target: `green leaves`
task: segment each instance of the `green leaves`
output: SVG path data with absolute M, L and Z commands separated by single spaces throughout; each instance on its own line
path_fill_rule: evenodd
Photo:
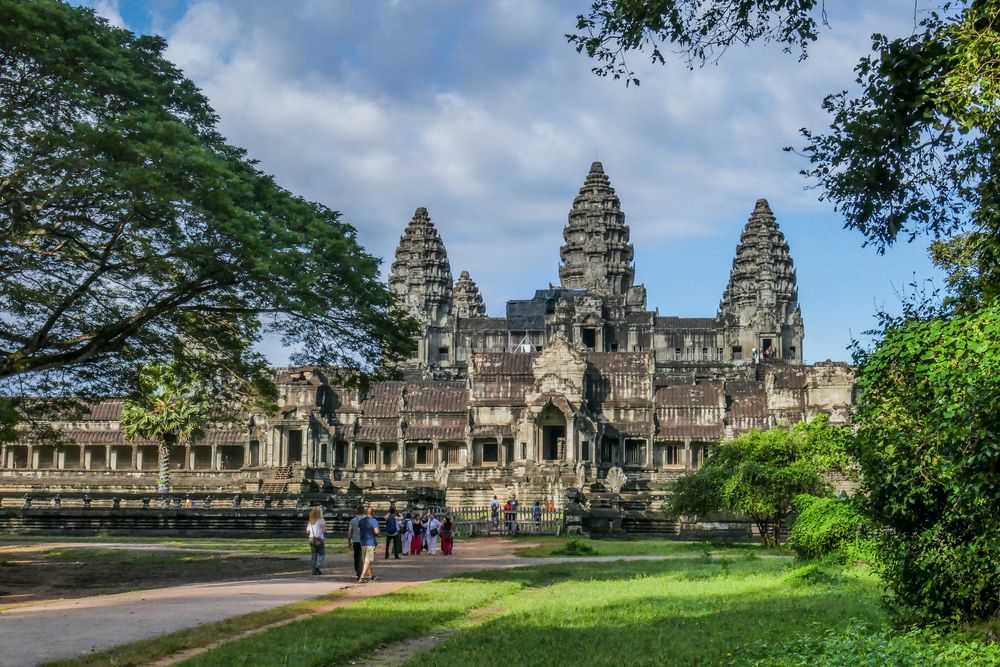
M 410 353 L 417 325 L 399 310 L 379 275 L 379 261 L 358 245 L 355 230 L 334 211 L 286 191 L 218 133 L 216 115 L 198 89 L 161 55 L 166 45 L 161 38 L 139 37 L 112 27 L 89 11 L 51 0 L 0 2 L 0 265 L 0 382 L 15 378 L 31 392 L 121 394 L 130 389 L 130 381 L 147 363 L 172 359 L 182 366 L 242 380 L 243 390 L 268 388 L 269 372 L 250 346 L 265 333 L 302 347 L 294 362 L 387 370 Z
M 992 617 L 1000 606 L 1000 513 L 1000 364 L 1000 303 L 995 302 L 972 313 L 896 323 L 888 329 L 859 372 L 860 398 L 855 419 L 858 431 L 853 445 L 863 472 L 863 508 L 884 529 L 881 546 L 885 579 L 903 608 L 919 618 L 972 620 Z
M 826 415 L 821 415 L 806 423 L 799 424 L 791 429 L 775 428 L 765 431 L 751 431 L 732 440 L 719 443 L 699 470 L 681 477 L 674 486 L 670 514 L 696 516 L 717 512 L 725 512 L 752 517 L 757 524 L 765 546 L 776 545 L 780 539 L 781 525 L 793 510 L 795 498 L 801 494 L 821 494 L 828 488 L 823 473 L 844 471 L 851 467 L 846 451 L 849 432 L 844 428 L 830 426 Z

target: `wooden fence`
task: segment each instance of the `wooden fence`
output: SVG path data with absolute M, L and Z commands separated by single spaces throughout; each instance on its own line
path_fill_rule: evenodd
M 459 536 L 511 535 L 560 535 L 563 531 L 563 511 L 558 509 L 550 510 L 541 507 L 537 513 L 532 506 L 521 506 L 515 511 L 507 511 L 501 507 L 496 516 L 488 505 L 487 507 L 466 507 L 450 508 L 443 510 L 451 513 Z

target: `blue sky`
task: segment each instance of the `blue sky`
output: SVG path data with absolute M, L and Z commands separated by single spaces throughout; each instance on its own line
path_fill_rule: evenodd
M 467 269 L 482 289 L 490 315 L 501 315 L 507 299 L 524 298 L 558 278 L 558 253 L 567 213 L 593 159 L 600 159 L 620 197 L 636 250 L 636 281 L 646 284 L 650 307 L 665 315 L 710 316 L 716 313 L 740 233 L 758 197 L 767 198 L 789 243 L 798 274 L 807 361 L 846 360 L 849 340 L 873 325 L 875 308 L 898 309 L 898 292 L 914 279 L 941 279 L 926 256 L 926 243 L 901 244 L 881 256 L 866 247 L 799 174 L 806 161 L 781 147 L 800 144 L 799 127 L 824 128 L 829 122 L 819 106 L 823 95 L 853 86 L 853 67 L 870 47 L 870 33 L 907 34 L 914 28 L 913 0 L 888 0 L 826 3 L 830 23 L 804 63 L 774 47 L 733 48 L 717 63 L 691 72 L 678 63 L 652 67 L 639 55 L 630 60 L 643 82 L 638 89 L 590 74 L 590 61 L 576 53 L 563 37 L 590 2 L 411 0 L 340 2 L 329 0 L 97 0 L 87 3 L 111 21 L 135 31 L 162 34 L 170 44 L 166 55 L 203 89 L 221 117 L 220 128 L 232 143 L 242 146 L 288 189 L 340 211 L 358 230 L 362 243 L 389 265 L 402 230 L 418 206 L 427 207 L 446 244 L 454 276 Z M 286 362 L 280 346 L 267 342 L 264 347 L 275 364 Z

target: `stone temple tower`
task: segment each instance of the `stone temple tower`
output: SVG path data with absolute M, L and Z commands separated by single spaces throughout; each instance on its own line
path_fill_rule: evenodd
M 428 215 L 426 208 L 421 207 L 416 209 L 413 217 L 400 240 L 391 269 L 389 280 L 390 289 L 418 320 L 429 326 L 444 326 L 452 307 L 452 276 L 449 262 L 444 244 Z
M 485 317 L 486 313 L 485 303 L 477 285 L 471 278 L 468 271 L 462 271 L 458 280 L 453 287 L 453 315 L 462 318 Z
M 625 295 L 632 286 L 635 274 L 633 263 L 634 250 L 629 240 L 629 230 L 618 199 L 600 162 L 594 162 L 578 195 L 574 200 L 563 235 L 565 241 L 560 250 L 561 264 L 559 270 L 561 285 L 566 288 L 584 288 L 599 296 Z
M 769 350 L 769 357 L 796 364 L 802 363 L 802 345 L 804 329 L 797 297 L 796 274 L 787 244 L 766 199 L 759 199 L 741 235 L 727 288 L 720 304 L 720 314 L 727 322 L 730 334 L 727 338 L 732 347 L 732 358 L 750 359 L 754 348 L 761 352 Z

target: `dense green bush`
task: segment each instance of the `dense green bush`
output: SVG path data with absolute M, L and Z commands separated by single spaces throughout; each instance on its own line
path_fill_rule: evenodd
M 800 512 L 790 533 L 790 542 L 798 557 L 804 559 L 813 559 L 836 555 L 847 561 L 861 560 L 870 561 L 872 546 L 866 520 L 858 511 L 852 499 L 801 495 L 796 498 L 796 506 Z
M 879 572 L 896 599 L 893 607 L 918 620 L 954 620 L 966 622 L 997 617 L 1000 606 L 1000 303 L 994 303 L 972 314 L 930 317 L 889 323 L 875 351 L 863 357 L 858 379 L 860 396 L 855 417 L 857 431 L 852 441 L 864 477 L 858 499 L 864 513 L 879 527 Z

